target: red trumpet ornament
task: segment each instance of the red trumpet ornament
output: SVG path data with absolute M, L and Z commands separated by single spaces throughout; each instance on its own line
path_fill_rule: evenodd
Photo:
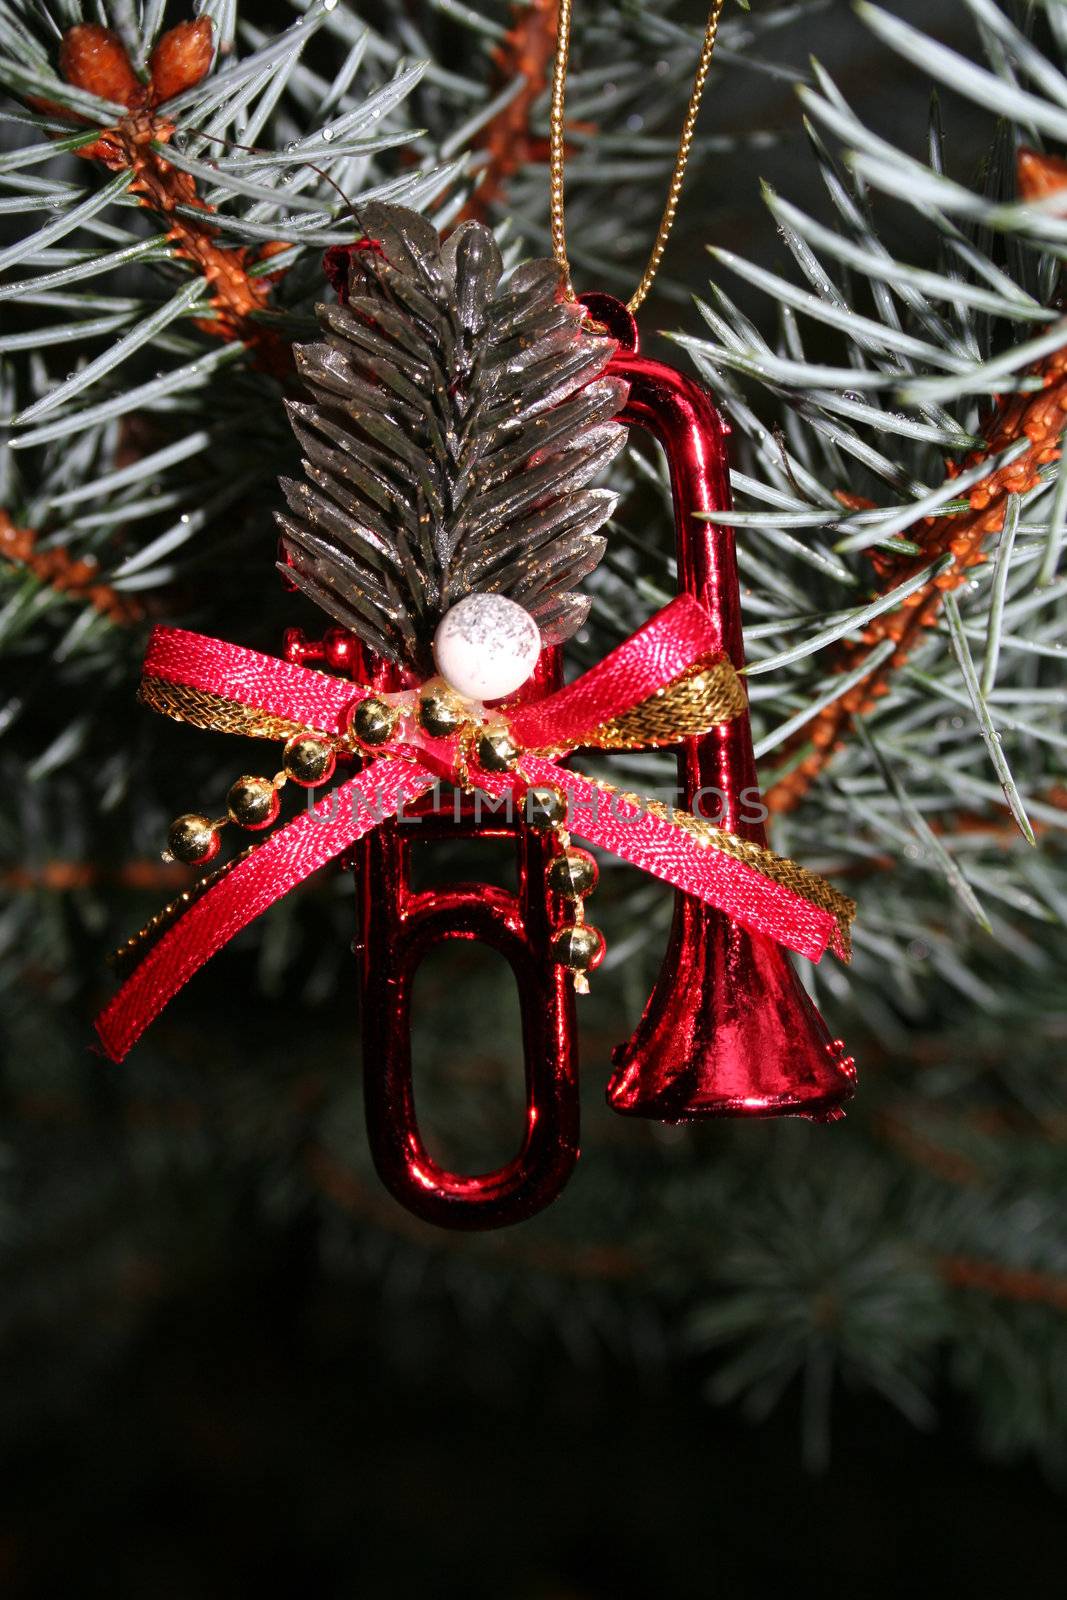
M 486 1229 L 520 1221 L 551 1203 L 571 1175 L 579 1149 L 576 1018 L 566 974 L 546 959 L 546 943 L 554 921 L 543 839 L 523 822 L 476 824 L 467 800 L 457 819 L 421 803 L 419 838 L 437 837 L 512 837 L 518 854 L 519 890 L 515 895 L 483 883 L 413 892 L 409 879 L 411 830 L 394 822 L 376 830 L 358 848 L 356 875 L 362 934 L 360 950 L 365 1100 L 369 1141 L 380 1177 L 399 1202 L 427 1220 L 456 1228 Z M 775 940 L 741 926 L 715 907 L 680 891 L 663 968 L 632 1039 L 617 1048 L 606 1099 L 616 1112 L 674 1122 L 694 1117 L 803 1115 L 833 1121 L 854 1091 L 854 1068 L 804 989 L 786 951 Z M 411 998 L 417 967 L 434 946 L 451 939 L 481 940 L 507 957 L 516 978 L 521 1010 L 527 1107 L 522 1149 L 509 1164 L 492 1173 L 469 1177 L 447 1171 L 429 1157 L 418 1128 L 412 1087 Z M 703 387 L 670 367 L 639 355 L 636 321 L 623 304 L 606 294 L 583 296 L 587 311 L 619 344 L 607 372 L 626 381 L 630 394 L 620 418 L 647 428 L 667 452 L 674 500 L 679 589 L 704 604 L 718 633 L 718 645 L 738 669 L 744 665 L 739 588 L 732 530 L 701 519 L 731 505 L 724 424 Z M 678 759 L 686 809 L 701 791 L 716 794 L 721 826 L 765 846 L 764 824 L 747 820 L 759 806 L 759 790 L 747 713 L 687 742 Z M 529 692 L 535 698 L 559 682 L 558 650 L 550 649 Z M 368 659 L 360 676 L 388 689 L 400 686 L 395 677 Z
M 679 891 L 671 934 L 661 972 L 633 1037 L 613 1052 L 615 1071 L 607 1090 L 609 1104 L 620 1113 L 673 1121 L 700 1116 L 771 1116 L 797 1114 L 834 1121 L 854 1091 L 854 1063 L 830 1032 L 803 987 L 787 953 L 774 941 L 731 920 L 716 908 Z M 744 665 L 739 584 L 732 530 L 707 519 L 731 506 L 726 429 L 707 392 L 695 381 L 664 364 L 640 356 L 636 321 L 626 307 L 610 296 L 595 294 L 583 297 L 591 315 L 606 326 L 620 347 L 609 369 L 629 384 L 629 399 L 622 417 L 649 430 L 666 452 L 674 500 L 678 587 L 704 604 L 717 630 L 719 645 L 739 671 Z M 715 795 L 722 826 L 758 844 L 767 844 L 760 797 L 748 715 L 743 714 L 686 743 L 679 757 L 679 781 L 688 810 L 701 792 Z
M 347 858 L 356 874 L 366 1114 L 371 1153 L 384 1184 L 415 1215 L 447 1227 L 482 1230 L 520 1221 L 544 1207 L 565 1185 L 579 1153 L 575 994 L 603 953 L 603 939 L 584 917 L 597 868 L 570 835 L 618 855 L 676 888 L 676 911 L 665 964 L 633 1037 L 616 1051 L 607 1100 L 617 1112 L 668 1119 L 730 1115 L 835 1117 L 853 1089 L 854 1069 L 803 990 L 784 946 L 817 960 L 828 946 L 847 957 L 852 901 L 766 847 L 744 689 L 740 602 L 732 532 L 712 519 L 730 504 L 724 426 L 702 387 L 640 353 L 633 315 L 610 296 L 568 299 L 556 262 L 530 262 L 508 276 L 490 232 L 467 222 L 445 240 L 418 214 L 377 203 L 362 214 L 373 236 L 326 259 L 342 304 L 319 307 L 325 339 L 295 352 L 311 400 L 290 405 L 306 478 L 282 481 L 289 509 L 278 514 L 287 579 L 342 625 L 313 643 L 291 630 L 284 661 L 181 629 L 155 629 L 145 661 L 141 701 L 185 723 L 283 743 L 275 777 L 242 776 L 231 788 L 224 817 L 184 813 L 170 831 L 169 854 L 198 865 L 216 857 L 220 829 L 233 825 L 261 834 L 278 817 L 281 787 L 339 785 L 174 902 L 123 953 L 137 965 L 96 1023 L 105 1052 L 118 1062 L 175 993 L 234 935 L 322 865 Z M 411 1006 L 419 963 L 443 941 L 482 941 L 511 964 L 521 1005 L 527 1111 L 518 1154 L 496 1172 L 463 1176 L 432 1159 L 419 1130 L 412 1080 Z M 577 587 L 600 557 L 614 496 L 590 483 L 624 443 L 626 422 L 647 428 L 667 452 L 676 516 L 679 597 L 574 682 L 562 688 L 560 645 L 583 621 L 590 603 Z M 509 839 L 517 855 L 516 891 L 479 882 L 415 889 L 410 870 L 414 844 L 473 837 Z M 683 808 L 644 800 L 560 763 L 574 749 L 628 750 L 678 746 Z M 714 824 L 697 803 L 703 792 L 719 799 Z
M 549 959 L 549 936 L 558 922 L 547 883 L 551 843 L 518 817 L 476 816 L 472 795 L 444 810 L 430 797 L 408 809 L 415 826 L 395 821 L 375 830 L 356 848 L 355 873 L 360 922 L 359 965 L 363 1027 L 364 1095 L 369 1144 L 379 1177 L 398 1201 L 427 1221 L 458 1229 L 488 1229 L 520 1221 L 551 1203 L 569 1178 L 579 1155 L 579 1104 L 575 1000 L 566 970 Z M 500 1170 L 471 1177 L 451 1172 L 430 1157 L 418 1128 L 412 1078 L 411 1007 L 416 971 L 427 954 L 444 940 L 480 941 L 500 953 L 512 968 L 519 995 L 527 1105 L 519 1153 Z M 510 839 L 516 852 L 517 891 L 477 882 L 414 892 L 410 880 L 412 842 L 478 837 Z M 545 650 L 527 694 L 541 695 L 559 684 L 559 650 Z M 394 675 L 385 672 L 384 681 L 395 688 Z

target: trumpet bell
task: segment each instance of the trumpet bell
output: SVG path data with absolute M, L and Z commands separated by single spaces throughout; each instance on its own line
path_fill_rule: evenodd
M 832 1038 L 786 953 L 772 940 L 731 923 L 725 915 L 688 897 L 679 897 L 664 967 L 673 980 L 657 984 L 632 1038 L 613 1052 L 614 1072 L 607 1089 L 608 1104 L 619 1113 L 673 1122 L 699 1117 L 775 1117 L 794 1115 L 830 1122 L 843 1116 L 842 1106 L 854 1093 L 855 1067 L 840 1039 Z

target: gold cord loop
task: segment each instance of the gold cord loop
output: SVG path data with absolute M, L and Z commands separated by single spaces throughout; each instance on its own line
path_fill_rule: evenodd
M 661 263 L 673 225 L 691 149 L 696 122 L 715 46 L 724 0 L 712 0 L 697 68 L 681 132 L 666 201 L 655 240 L 638 287 L 628 303 L 629 312 L 635 313 L 646 298 Z M 572 26 L 573 0 L 559 0 L 557 41 L 553 73 L 550 112 L 550 211 L 553 254 L 563 274 L 568 299 L 575 299 L 567 250 L 564 209 L 565 123 L 565 96 Z

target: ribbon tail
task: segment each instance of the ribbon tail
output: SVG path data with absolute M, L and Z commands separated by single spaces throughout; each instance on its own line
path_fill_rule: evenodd
M 845 960 L 849 959 L 846 901 L 813 876 L 783 862 L 801 882 L 818 883 L 841 904 L 838 913 L 815 903 L 799 888 L 770 876 L 766 868 L 782 861 L 768 851 L 752 850 L 752 857 L 765 863 L 764 870 L 741 856 L 747 852 L 744 842 L 712 828 L 688 830 L 662 808 L 650 809 L 649 803 L 602 786 L 547 759 L 525 758 L 522 766 L 532 781 L 560 786 L 569 798 L 568 830 L 573 834 L 612 853 L 724 912 L 728 917 L 816 962 L 828 947 Z
M 119 1063 L 177 992 L 226 943 L 287 892 L 433 785 L 436 777 L 423 766 L 400 758 L 385 758 L 328 794 L 313 810 L 303 813 L 279 830 L 203 894 L 155 944 L 94 1023 L 104 1051 L 111 1060 Z

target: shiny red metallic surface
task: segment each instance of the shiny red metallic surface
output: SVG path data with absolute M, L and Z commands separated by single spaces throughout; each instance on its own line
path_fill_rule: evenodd
M 331 672 L 355 677 L 363 658 L 359 642 L 355 635 L 342 628 L 330 628 L 320 639 L 308 640 L 300 628 L 287 629 L 284 636 L 284 655 L 286 660 L 301 666 L 313 666 L 323 662 Z
M 449 795 L 439 808 L 432 794 L 411 808 L 411 818 L 381 825 L 357 847 L 356 869 L 360 906 L 365 1105 L 370 1146 L 380 1178 L 397 1200 L 426 1221 L 457 1229 L 487 1229 L 518 1222 L 546 1206 L 562 1189 L 578 1159 L 579 1108 L 574 998 L 566 971 L 549 959 L 549 936 L 557 923 L 546 877 L 552 844 L 518 820 L 474 818 L 468 796 L 457 819 Z M 520 1000 L 527 1102 L 521 1149 L 509 1164 L 488 1174 L 465 1176 L 447 1170 L 430 1158 L 419 1132 L 412 1079 L 411 1002 L 416 971 L 428 951 L 448 939 L 479 940 L 501 953 L 513 968 Z M 416 844 L 448 838 L 503 838 L 513 839 L 517 854 L 518 893 L 478 882 L 414 892 L 410 880 L 411 850 Z M 542 695 L 559 684 L 559 651 L 545 650 L 533 680 L 511 702 Z M 380 690 L 404 686 L 379 664 L 372 680 Z
M 713 908 L 679 892 L 668 948 L 659 978 L 633 1037 L 615 1050 L 608 1102 L 620 1113 L 675 1120 L 699 1116 L 768 1116 L 796 1114 L 833 1119 L 853 1092 L 854 1067 L 805 992 L 786 952 L 767 937 L 744 930 Z M 678 587 L 704 603 L 719 628 L 721 645 L 738 669 L 744 665 L 739 586 L 732 530 L 696 518 L 731 505 L 724 426 L 705 389 L 684 374 L 639 355 L 636 326 L 628 310 L 608 295 L 584 296 L 591 313 L 620 343 L 609 371 L 630 383 L 630 396 L 622 419 L 646 428 L 663 445 L 669 465 L 675 509 Z M 701 789 L 711 790 L 721 824 L 745 838 L 765 844 L 764 823 L 755 819 L 760 800 L 748 716 L 743 716 L 687 744 L 679 760 L 679 778 L 687 808 Z

